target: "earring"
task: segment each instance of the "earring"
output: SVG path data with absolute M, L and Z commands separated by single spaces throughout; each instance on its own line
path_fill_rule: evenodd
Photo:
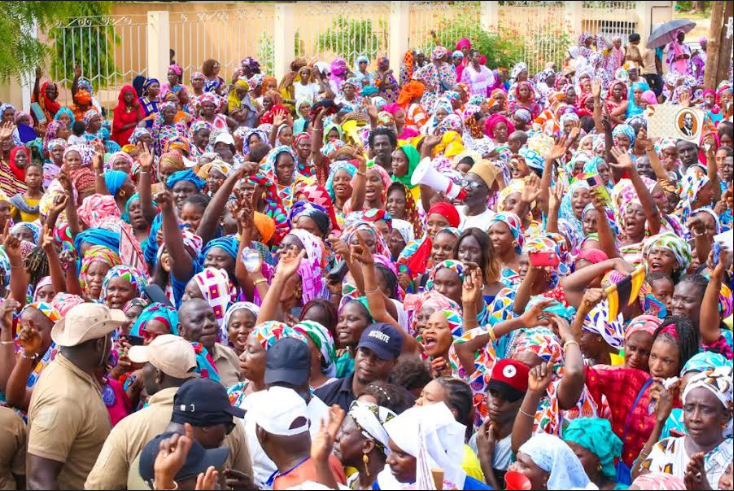
M 602 465 L 600 464 L 598 464 L 597 469 L 598 472 L 601 472 L 602 470 Z
M 365 471 L 367 477 L 370 477 L 369 466 L 369 458 L 367 453 L 365 453 L 364 452 L 362 461 L 363 460 Z
M 267 196 L 266 192 L 263 192 L 262 195 L 262 200 L 265 200 Z

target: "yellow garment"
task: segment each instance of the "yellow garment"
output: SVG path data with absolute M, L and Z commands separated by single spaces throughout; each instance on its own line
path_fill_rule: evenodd
M 730 329 L 728 330 L 733 330 L 733 318 L 734 317 L 730 316 L 728 318 L 724 320 L 724 324 Z
M 611 365 L 614 366 L 624 366 L 625 364 L 625 358 L 622 354 L 622 356 L 616 354 L 612 354 L 610 355 L 611 359 Z
M 239 87 L 244 89 L 249 92 L 249 85 L 246 81 L 242 80 L 238 80 L 234 85 L 232 89 L 229 91 L 227 100 L 228 106 L 228 110 L 230 114 L 235 111 L 240 109 L 241 104 L 242 100 L 238 97 L 236 89 Z
M 40 217 L 40 213 L 25 213 L 11 205 L 11 215 L 16 222 L 35 222 Z M 40 203 L 41 199 L 31 199 L 24 197 L 24 201 L 31 207 L 36 207 Z M 17 219 L 18 214 L 20 216 L 20 220 Z
M 463 471 L 469 476 L 481 482 L 485 482 L 485 477 L 482 471 L 480 462 L 478 458 L 471 448 L 465 444 L 464 449 L 464 454 L 461 466 Z

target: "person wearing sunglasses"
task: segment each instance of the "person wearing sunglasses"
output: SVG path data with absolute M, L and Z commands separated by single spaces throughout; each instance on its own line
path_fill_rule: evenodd
M 466 196 L 463 206 L 457 208 L 461 217 L 461 222 L 459 228 L 462 232 L 470 228 L 475 227 L 487 232 L 491 220 L 495 213 L 488 208 L 488 199 L 492 192 L 492 188 L 495 182 L 498 171 L 492 164 L 487 161 L 480 161 L 472 166 L 460 184 L 466 192 Z

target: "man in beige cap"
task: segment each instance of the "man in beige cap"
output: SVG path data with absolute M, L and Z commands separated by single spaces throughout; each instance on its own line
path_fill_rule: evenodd
M 195 372 L 197 365 L 195 352 L 191 344 L 179 336 L 171 335 L 161 335 L 147 346 L 135 346 L 131 348 L 128 355 L 131 362 L 144 366 L 142 376 L 146 391 L 150 398 L 146 407 L 122 420 L 110 433 L 85 484 L 85 489 L 125 489 L 131 464 L 140 453 L 147 442 L 165 431 L 171 420 L 174 397 L 180 386 L 189 379 L 198 376 Z
M 457 207 L 461 220 L 459 228 L 462 232 L 470 228 L 478 228 L 487 233 L 488 231 L 491 219 L 494 217 L 495 213 L 487 207 L 488 199 L 492 194 L 498 171 L 496 167 L 488 161 L 483 160 L 473 165 L 471 169 L 466 174 L 461 184 L 466 192 L 466 197 L 464 201 L 464 206 Z
M 103 305 L 85 303 L 74 307 L 52 328 L 51 337 L 59 348 L 59 352 L 54 361 L 46 367 L 34 389 L 29 408 L 29 426 L 27 469 L 28 489 L 81 489 L 85 482 L 110 431 L 110 419 L 102 397 L 102 388 L 100 381 L 104 374 L 113 345 L 112 332 L 127 321 L 125 314 L 119 310 L 112 310 Z

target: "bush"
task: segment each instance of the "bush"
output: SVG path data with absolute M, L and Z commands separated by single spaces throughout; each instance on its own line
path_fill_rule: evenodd
M 363 55 L 373 58 L 384 48 L 383 43 L 375 30 L 371 19 L 359 20 L 349 20 L 344 16 L 338 16 L 332 22 L 332 26 L 318 37 L 316 51 L 320 53 L 327 52 L 332 52 L 343 57 L 349 65 L 353 66 L 358 56 Z M 385 32 L 385 27 L 381 22 L 377 29 Z

